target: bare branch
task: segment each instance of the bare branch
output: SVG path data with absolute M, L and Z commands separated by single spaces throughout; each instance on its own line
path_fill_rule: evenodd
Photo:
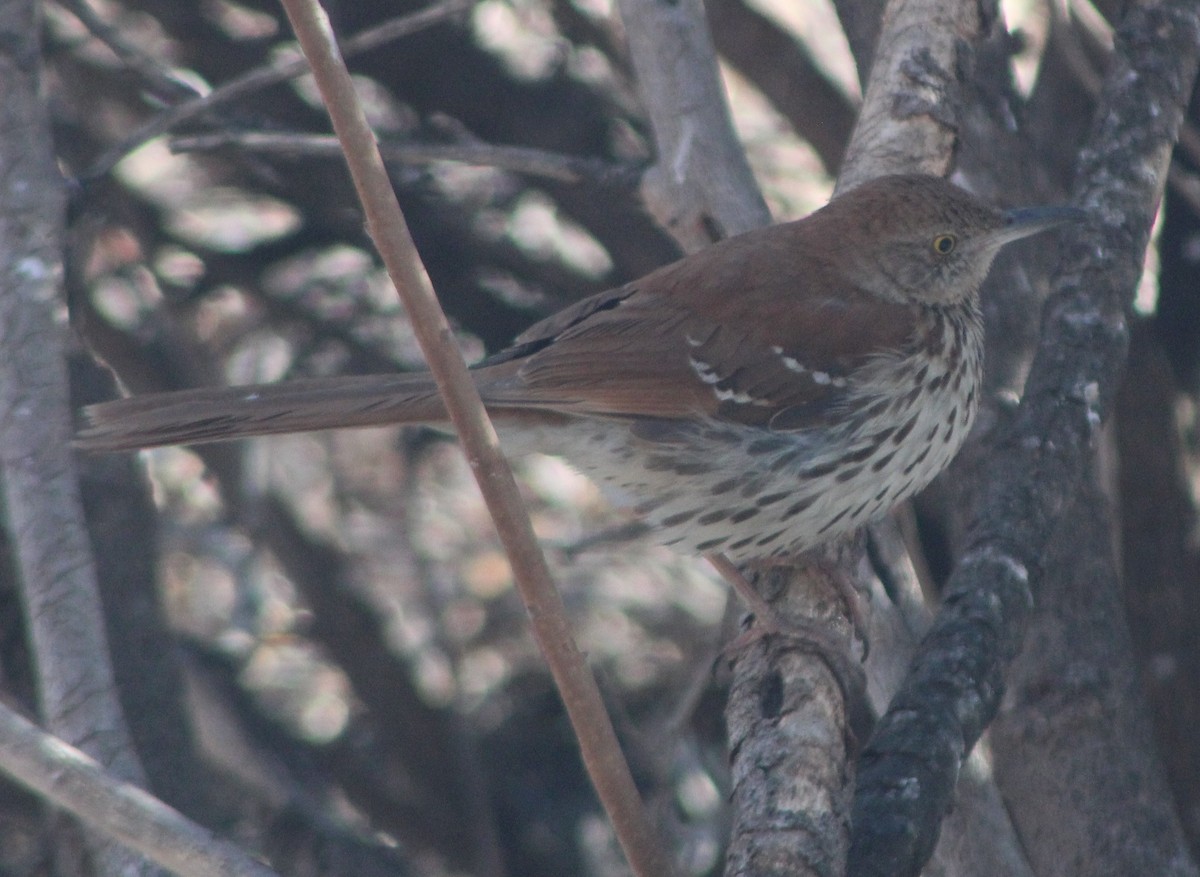
M 81 746 L 122 779 L 143 783 L 144 776 L 116 695 L 93 560 L 70 452 L 69 407 L 62 326 L 56 320 L 63 242 L 63 187 L 54 163 L 49 124 L 40 93 L 38 54 L 38 22 L 33 3 L 11 3 L 0 7 L 0 30 L 9 35 L 10 49 L 0 54 L 0 105 L 3 116 L 0 158 L 0 274 L 5 292 L 0 298 L 0 465 L 7 514 L 6 525 L 15 548 L 23 604 L 33 652 L 41 710 L 48 726 L 69 742 Z M 153 873 L 142 859 L 96 835 L 88 841 L 101 873 Z
M 96 179 L 105 175 L 128 154 L 141 145 L 185 122 L 210 113 L 216 108 L 246 95 L 300 76 L 308 72 L 308 67 L 303 58 L 277 61 L 250 71 L 225 83 L 207 94 L 177 105 L 156 115 L 121 141 L 104 152 L 79 178 L 85 181 Z M 457 16 L 470 7 L 470 0 L 443 0 L 424 9 L 394 18 L 344 41 L 340 47 L 343 57 L 364 52 Z
M 705 5 L 717 50 L 735 67 L 757 86 L 802 138 L 813 146 L 829 174 L 836 173 L 854 125 L 856 110 L 853 104 L 814 63 L 803 45 L 764 15 L 741 0 L 716 0 Z
M 78 18 L 96 38 L 106 45 L 124 64 L 135 71 L 165 96 L 189 98 L 198 96 L 195 87 L 189 84 L 170 67 L 147 53 L 127 39 L 120 30 L 102 19 L 86 0 L 59 0 L 60 4 Z
M 8 707 L 0 703 L 0 769 L 36 793 L 108 836 L 145 855 L 148 859 L 184 877 L 273 877 L 275 873 L 232 844 L 220 839 L 138 787 L 111 777 L 94 759 L 60 739 L 46 733 Z
M 892 0 L 887 10 L 860 116 L 846 154 L 836 188 L 840 193 L 882 173 L 924 173 L 944 176 L 948 172 L 957 136 L 957 102 L 962 55 L 969 43 L 979 38 L 981 25 L 979 7 L 975 3 L 938 0 Z
M 562 155 L 531 148 L 493 145 L 481 143 L 441 144 L 397 143 L 384 141 L 379 144 L 379 150 L 385 161 L 407 164 L 425 164 L 447 161 L 497 168 L 572 184 L 586 183 L 623 189 L 635 188 L 641 175 L 641 168 L 615 165 L 598 159 Z M 230 146 L 248 150 L 298 156 L 342 158 L 341 148 L 335 137 L 297 133 L 264 132 L 220 132 L 172 138 L 170 146 L 176 152 L 207 150 Z
M 860 83 L 865 83 L 869 77 L 880 32 L 882 19 L 886 0 L 834 0 L 834 6 L 856 62 Z
M 850 627 L 844 603 L 817 560 L 812 565 L 770 570 L 772 611 L 801 630 L 815 626 L 834 629 L 831 641 L 845 640 L 846 648 L 833 647 L 839 654 L 819 655 L 802 643 L 803 637 L 774 637 L 738 654 L 726 716 L 729 724 L 734 822 L 725 873 L 733 875 L 764 873 L 840 873 L 848 844 L 848 811 L 852 772 L 846 768 L 848 725 L 841 682 L 829 666 L 849 662 Z M 658 157 L 642 191 L 654 215 L 690 250 L 717 239 L 770 221 L 731 123 L 700 4 L 623 0 L 620 7 L 641 92 L 654 128 Z M 801 738 L 812 745 L 796 747 Z M 774 694 L 764 703 L 764 690 Z
M 1091 459 L 1091 444 L 1110 406 L 1126 347 L 1125 316 L 1140 272 L 1151 223 L 1165 181 L 1167 163 L 1196 70 L 1200 12 L 1191 2 L 1163 2 L 1132 7 L 1118 32 L 1118 58 L 1107 80 L 1089 141 L 1081 156 L 1076 200 L 1096 217 L 1090 226 L 1070 234 L 1036 358 L 1014 428 L 987 465 L 969 550 L 948 585 L 946 604 L 918 654 L 912 671 L 864 755 L 855 810 L 856 838 L 850 854 L 853 874 L 917 874 L 932 848 L 962 758 L 996 710 L 1004 669 L 1019 644 L 1045 547 Z M 922 788 L 922 796 L 898 795 L 896 789 Z
M 647 107 L 658 153 L 655 164 L 644 179 L 643 196 L 657 218 L 690 252 L 721 238 L 768 224 L 770 216 L 733 128 L 700 0 L 664 3 L 653 0 L 621 0 L 619 7 L 642 97 Z

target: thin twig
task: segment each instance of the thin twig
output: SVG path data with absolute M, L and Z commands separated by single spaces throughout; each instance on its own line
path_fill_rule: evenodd
M 112 778 L 92 757 L 44 731 L 6 706 L 0 703 L 0 766 L 7 775 L 62 809 L 140 853 L 152 861 L 184 877 L 275 877 L 275 873 L 233 844 L 220 839 L 137 786 Z
M 664 877 L 673 869 L 652 831 L 595 682 L 572 637 L 562 601 L 552 581 L 512 475 L 482 403 L 422 265 L 395 196 L 385 166 L 326 17 L 316 0 L 281 0 L 308 60 L 337 134 L 343 144 L 351 175 L 366 215 L 367 225 L 409 314 L 415 334 L 426 357 L 506 551 L 538 641 L 557 684 L 580 745 L 586 767 L 635 873 L 642 877 Z
M 385 161 L 408 164 L 424 164 L 447 161 L 490 167 L 575 184 L 583 182 L 625 189 L 636 187 L 642 168 L 627 165 L 617 165 L 598 159 L 563 155 L 533 148 L 494 145 L 482 143 L 434 144 L 380 142 L 379 149 Z M 208 150 L 231 146 L 247 150 L 327 158 L 341 158 L 342 150 L 336 138 L 332 136 L 281 132 L 216 132 L 209 134 L 191 135 L 172 138 L 170 148 L 177 152 Z
M 149 140 L 233 100 L 308 73 L 308 67 L 302 57 L 287 60 L 280 60 L 252 70 L 233 79 L 205 95 L 178 105 L 159 113 L 118 143 L 106 150 L 78 179 L 86 182 L 106 175 L 128 154 Z M 345 40 L 340 46 L 341 54 L 346 57 L 366 51 L 454 17 L 469 9 L 474 0 L 444 0 L 419 11 L 396 17 Z
M 59 5 L 75 16 L 95 38 L 106 46 L 128 67 L 136 72 L 161 92 L 163 97 L 188 98 L 200 96 L 196 88 L 181 78 L 171 66 L 162 62 L 126 39 L 119 29 L 106 21 L 84 0 L 59 0 Z

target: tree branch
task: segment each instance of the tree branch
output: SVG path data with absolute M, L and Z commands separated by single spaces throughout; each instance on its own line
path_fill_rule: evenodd
M 718 239 L 769 224 L 771 218 L 755 182 L 744 151 L 735 134 L 700 0 L 669 3 L 656 0 L 621 0 L 618 4 L 641 94 L 648 111 L 658 156 L 643 180 L 643 195 L 653 215 L 691 252 Z
M 1002 691 L 1004 670 L 1020 642 L 1047 541 L 1075 493 L 1100 425 L 1109 411 L 1126 346 L 1125 316 L 1140 272 L 1151 223 L 1165 180 L 1167 163 L 1196 70 L 1200 11 L 1189 1 L 1132 6 L 1118 33 L 1118 58 L 1107 80 L 1088 144 L 1081 155 L 1075 201 L 1094 215 L 1091 225 L 1065 234 L 1064 257 L 1045 315 L 1040 345 L 1014 426 L 985 467 L 976 523 L 969 535 L 970 548 L 948 584 L 945 606 L 920 650 L 911 673 L 863 756 L 854 813 L 855 833 L 850 862 L 853 875 L 917 874 L 932 848 L 963 757 L 994 714 Z
M 0 703 L 0 769 L 47 800 L 102 832 L 182 877 L 275 877 L 275 873 L 243 852 L 235 845 L 222 840 L 139 788 L 111 777 L 97 762 L 79 750 L 46 733 L 8 707 Z
M 150 140 L 188 121 L 210 113 L 218 107 L 249 94 L 303 75 L 308 72 L 308 66 L 303 57 L 280 61 L 252 70 L 225 83 L 206 94 L 179 104 L 158 114 L 102 154 L 80 176 L 80 180 L 89 181 L 104 176 L 133 150 Z M 469 7 L 469 0 L 442 0 L 426 8 L 394 18 L 345 40 L 340 46 L 343 57 L 367 51 L 459 15 Z
M 63 329 L 56 319 L 63 245 L 63 185 L 55 166 L 49 123 L 41 97 L 37 16 L 34 3 L 11 3 L 0 7 L 0 31 L 9 35 L 0 56 L 0 106 L 3 116 L 0 149 L 0 271 L 4 293 L 0 298 L 0 450 L 7 525 L 15 548 L 43 719 L 56 734 L 84 749 L 124 780 L 145 782 L 116 694 L 94 565 L 70 451 L 69 405 Z M 153 873 L 141 858 L 95 834 L 88 841 L 100 873 Z
M 803 45 L 764 15 L 741 0 L 710 0 L 705 6 L 717 50 L 758 88 L 788 121 L 795 131 L 811 145 L 830 175 L 836 173 L 854 125 L 856 111 L 854 105 L 814 63 Z
M 958 133 L 958 102 L 964 57 L 969 45 L 978 40 L 984 26 L 977 3 L 936 0 L 894 0 L 888 5 L 858 121 L 848 147 L 835 191 L 842 192 L 882 173 L 924 173 L 944 176 L 948 172 Z
M 584 183 L 630 190 L 635 189 L 641 174 L 641 167 L 616 165 L 599 159 L 555 154 L 539 149 L 478 143 L 434 144 L 386 142 L 379 143 L 379 150 L 385 161 L 406 164 L 426 164 L 449 161 L 501 169 L 573 184 Z M 233 146 L 245 150 L 298 156 L 341 157 L 343 153 L 335 137 L 281 132 L 231 132 L 176 137 L 170 141 L 173 151 L 183 152 Z

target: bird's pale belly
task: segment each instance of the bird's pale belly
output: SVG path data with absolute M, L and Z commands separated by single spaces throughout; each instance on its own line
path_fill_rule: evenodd
M 938 389 L 916 394 L 892 394 L 890 403 L 870 419 L 838 419 L 835 426 L 789 432 L 703 421 L 634 431 L 626 421 L 579 418 L 533 435 L 522 429 L 514 451 L 536 450 L 561 456 L 594 480 L 615 504 L 628 508 L 653 529 L 653 539 L 680 551 L 695 554 L 722 553 L 735 562 L 801 552 L 858 528 L 925 487 L 953 458 L 969 431 L 976 409 L 978 363 L 967 363 L 955 380 L 931 376 Z M 870 410 L 870 398 L 854 406 L 859 410 Z

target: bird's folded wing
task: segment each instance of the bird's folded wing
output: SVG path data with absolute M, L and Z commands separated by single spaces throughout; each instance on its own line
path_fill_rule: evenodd
M 784 298 L 773 297 L 762 286 L 739 289 L 740 296 L 721 302 L 697 301 L 694 296 L 661 293 L 662 283 L 648 291 L 629 287 L 596 296 L 526 331 L 511 355 L 502 355 L 491 368 L 504 368 L 503 377 L 483 384 L 484 399 L 492 405 L 563 409 L 591 416 L 675 418 L 706 416 L 735 423 L 791 430 L 805 428 L 853 392 L 852 372 L 885 349 L 903 343 L 913 330 L 911 311 L 899 306 L 882 327 L 877 322 L 878 302 L 865 302 L 854 296 L 802 296 L 794 288 L 778 291 Z

